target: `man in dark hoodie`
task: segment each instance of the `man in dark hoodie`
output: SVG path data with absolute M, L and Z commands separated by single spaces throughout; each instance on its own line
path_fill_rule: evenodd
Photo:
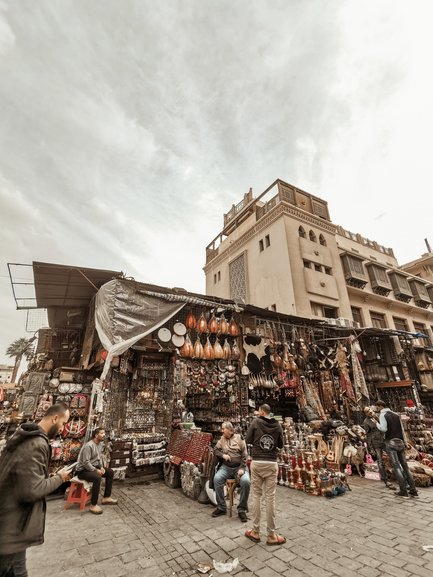
M 50 478 L 48 474 L 48 467 L 51 455 L 49 440 L 55 437 L 63 428 L 69 418 L 69 410 L 65 403 L 56 403 L 49 408 L 39 423 L 24 423 L 9 440 L 0 457 L 0 577 L 11 575 L 15 577 L 27 577 L 26 562 L 26 549 L 31 546 L 42 544 L 44 539 L 46 503 L 44 498 L 71 477 L 67 469 L 63 469 Z
M 260 542 L 260 507 L 262 494 L 265 493 L 267 520 L 267 545 L 280 545 L 286 542 L 286 538 L 276 533 L 275 502 L 276 485 L 278 469 L 277 458 L 278 453 L 284 446 L 282 427 L 276 419 L 270 417 L 270 406 L 264 403 L 259 409 L 259 416 L 253 420 L 246 434 L 245 443 L 252 446 L 251 453 L 252 458 L 251 467 L 252 512 L 253 518 L 253 529 L 246 531 L 245 536 L 254 542 Z
M 392 464 L 394 475 L 399 485 L 400 490 L 395 493 L 396 496 L 406 498 L 413 497 L 417 497 L 418 493 L 412 476 L 409 470 L 405 454 L 406 445 L 401 420 L 399 415 L 389 409 L 384 401 L 378 400 L 375 404 L 380 411 L 379 422 L 376 427 L 385 434 L 385 448 Z

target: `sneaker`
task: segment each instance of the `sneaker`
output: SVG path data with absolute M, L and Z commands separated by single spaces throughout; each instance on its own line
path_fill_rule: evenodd
M 97 505 L 93 506 L 90 506 L 89 508 L 89 512 L 93 514 L 98 515 L 102 514 L 103 512 L 102 508 Z
M 247 516 L 245 511 L 239 511 L 238 516 L 241 521 L 241 522 L 246 523 L 247 521 Z
M 409 495 L 407 491 L 401 491 L 401 490 L 397 492 L 396 491 L 395 496 L 397 496 L 405 498 L 409 498 Z
M 217 508 L 212 512 L 211 516 L 213 517 L 217 517 L 222 515 L 226 515 L 226 511 L 224 511 L 218 508 Z
M 419 495 L 418 491 L 415 489 L 411 490 L 409 490 L 409 493 L 410 497 L 418 497 Z
M 386 488 L 387 488 L 391 490 L 396 490 L 397 488 L 396 486 L 388 482 L 386 483 L 385 484 Z
M 108 498 L 103 498 L 101 502 L 102 505 L 116 505 L 118 502 L 118 500 L 110 497 L 106 497 Z

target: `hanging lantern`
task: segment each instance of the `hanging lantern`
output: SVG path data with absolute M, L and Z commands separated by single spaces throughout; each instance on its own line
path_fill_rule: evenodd
M 240 331 L 239 327 L 235 321 L 233 317 L 232 317 L 229 323 L 228 331 L 231 336 L 236 337 L 240 335 Z
M 204 358 L 207 360 L 212 360 L 215 358 L 214 351 L 214 350 L 210 342 L 209 337 L 207 337 L 207 339 L 206 343 L 204 347 Z
M 193 330 L 195 329 L 197 325 L 197 321 L 195 317 L 191 311 L 187 316 L 185 322 L 185 326 L 186 326 L 188 330 Z
M 199 337 L 197 337 L 197 338 L 194 345 L 193 352 L 193 358 L 195 358 L 199 359 L 203 358 L 204 352 L 204 350 Z
M 188 333 L 185 337 L 185 341 L 183 345 L 180 350 L 180 355 L 185 358 L 191 358 L 193 354 L 193 346 L 190 339 Z
M 204 317 L 204 313 L 202 313 L 198 321 L 197 326 L 197 331 L 200 333 L 206 333 L 208 330 L 206 318 Z
M 229 325 L 223 313 L 220 318 L 219 327 L 219 332 L 224 335 L 229 333 L 228 332 Z
M 217 334 L 219 330 L 218 320 L 217 319 L 213 313 L 212 316 L 208 323 L 208 329 L 209 333 L 213 334 Z
M 214 358 L 217 359 L 223 359 L 224 357 L 224 352 L 223 348 L 219 342 L 217 338 L 216 340 L 213 347 L 214 353 Z

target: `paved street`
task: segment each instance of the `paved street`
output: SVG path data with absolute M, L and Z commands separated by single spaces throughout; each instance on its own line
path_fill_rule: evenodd
M 433 573 L 433 552 L 424 552 L 421 545 L 433 545 L 433 488 L 420 490 L 420 499 L 400 500 L 376 482 L 353 478 L 352 492 L 329 500 L 322 497 L 311 497 L 284 487 L 277 487 L 278 519 L 281 531 L 287 538 L 287 543 L 279 547 L 268 547 L 265 543 L 255 544 L 244 538 L 243 533 L 250 524 L 241 524 L 236 516 L 211 519 L 212 506 L 200 504 L 187 498 L 180 490 L 170 490 L 161 480 L 138 485 L 117 484 L 113 493 L 121 501 L 117 507 L 106 507 L 102 517 L 80 512 L 77 506 L 64 512 L 62 500 L 49 501 L 45 545 L 29 549 L 29 577 L 44 577 L 48 574 L 66 577 L 158 577 L 166 576 L 187 577 L 199 574 L 195 568 L 199 562 L 224 561 L 239 557 L 239 567 L 232 573 L 238 577 L 361 577 L 431 577 Z M 219 574 L 213 568 L 211 572 L 215 577 Z

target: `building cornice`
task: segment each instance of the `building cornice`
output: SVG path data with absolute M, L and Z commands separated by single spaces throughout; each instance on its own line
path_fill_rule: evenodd
M 289 215 L 304 223 L 308 223 L 328 233 L 335 235 L 337 226 L 327 221 L 316 217 L 283 201 L 281 201 L 277 206 L 259 220 L 256 225 L 246 232 L 240 237 L 203 267 L 205 273 L 209 270 L 218 265 L 223 261 L 227 260 L 240 250 L 245 243 L 249 242 L 252 238 L 263 230 L 267 228 L 282 215 Z

